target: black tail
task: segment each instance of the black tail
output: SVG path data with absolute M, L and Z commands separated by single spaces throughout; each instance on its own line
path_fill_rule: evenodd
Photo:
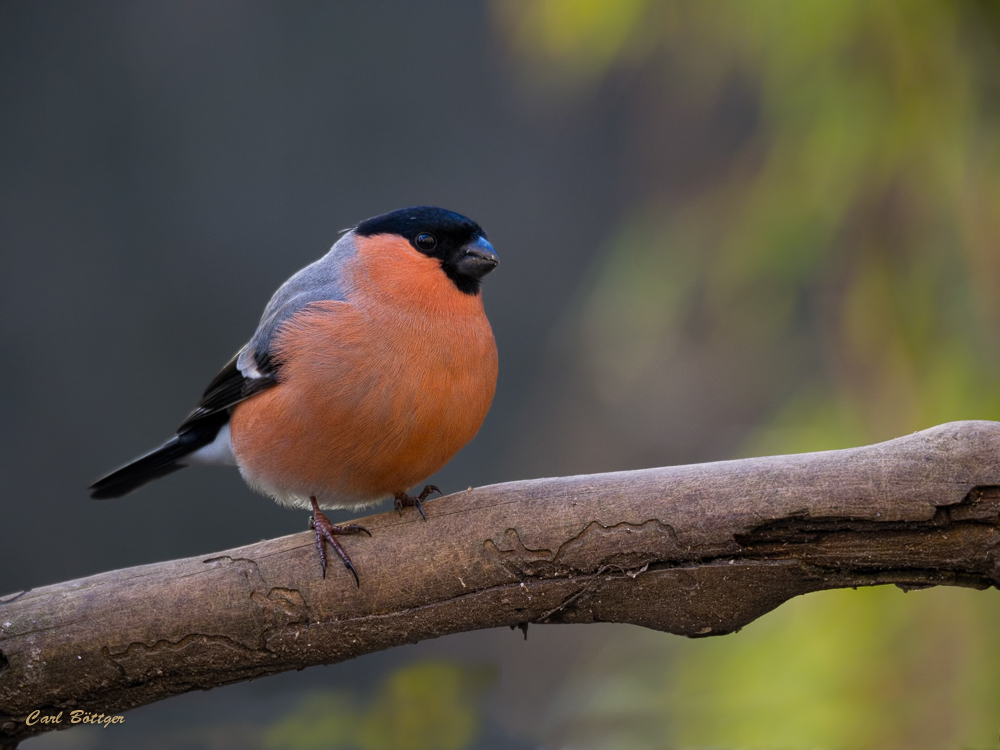
M 206 419 L 194 424 L 191 428 L 176 436 L 158 448 L 100 479 L 88 488 L 93 499 L 111 499 L 120 497 L 149 482 L 184 468 L 186 465 L 177 462 L 184 457 L 213 441 L 221 428 L 228 420 L 228 414 L 218 414 L 221 419 Z

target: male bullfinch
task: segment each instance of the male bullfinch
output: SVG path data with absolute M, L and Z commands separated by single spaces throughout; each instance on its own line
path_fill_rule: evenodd
M 440 208 L 413 207 L 370 218 L 345 233 L 325 256 L 293 275 L 272 297 L 253 336 L 210 383 L 198 405 L 167 443 L 91 485 L 93 499 L 117 498 L 151 481 L 192 464 L 236 465 L 250 487 L 292 507 L 311 508 L 323 575 L 327 572 L 324 541 L 328 541 L 357 580 L 357 571 L 335 536 L 368 531 L 355 524 L 333 525 L 319 508 L 361 508 L 394 496 L 397 510 L 415 505 L 423 516 L 422 501 L 438 488 L 429 485 L 415 498 L 406 492 L 443 467 L 479 430 L 494 397 L 498 365 L 496 344 L 481 301 L 480 280 L 498 265 L 498 257 L 481 227 L 466 217 Z

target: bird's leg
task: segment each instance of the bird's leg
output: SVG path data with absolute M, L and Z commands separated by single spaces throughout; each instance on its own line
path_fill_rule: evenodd
M 426 516 L 421 503 L 433 492 L 443 495 L 440 489 L 433 485 L 427 485 L 418 496 L 414 497 L 409 495 L 405 492 L 399 492 L 394 495 L 394 507 L 401 516 L 403 507 L 417 507 L 423 519 L 426 521 Z
M 334 525 L 320 510 L 316 498 L 311 495 L 310 499 L 313 510 L 313 514 L 310 520 L 310 528 L 315 530 L 316 540 L 323 576 L 325 578 L 327 560 L 323 541 L 330 543 L 347 568 L 355 576 L 356 584 L 360 587 L 360 581 L 356 570 L 348 555 L 336 539 L 336 535 L 364 533 L 372 536 L 368 530 L 356 524 Z

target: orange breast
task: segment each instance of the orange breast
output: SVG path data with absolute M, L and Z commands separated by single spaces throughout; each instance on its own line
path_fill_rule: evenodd
M 497 354 L 492 332 L 483 309 L 481 297 L 461 294 L 440 268 L 439 262 L 417 252 L 403 239 L 379 236 L 357 239 L 357 255 L 347 275 L 348 301 L 315 302 L 281 328 L 272 350 L 281 365 L 279 385 L 238 405 L 232 414 L 231 435 L 235 455 L 247 482 L 282 502 L 308 508 L 311 494 L 325 507 L 354 506 L 370 503 L 415 486 L 438 470 L 477 433 L 493 399 L 497 375 Z

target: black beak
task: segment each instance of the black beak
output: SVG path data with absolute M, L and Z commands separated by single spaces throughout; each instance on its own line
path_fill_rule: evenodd
M 464 247 L 465 254 L 460 257 L 455 264 L 455 268 L 459 273 L 479 280 L 498 266 L 499 259 L 491 244 L 484 238 L 480 237 Z

